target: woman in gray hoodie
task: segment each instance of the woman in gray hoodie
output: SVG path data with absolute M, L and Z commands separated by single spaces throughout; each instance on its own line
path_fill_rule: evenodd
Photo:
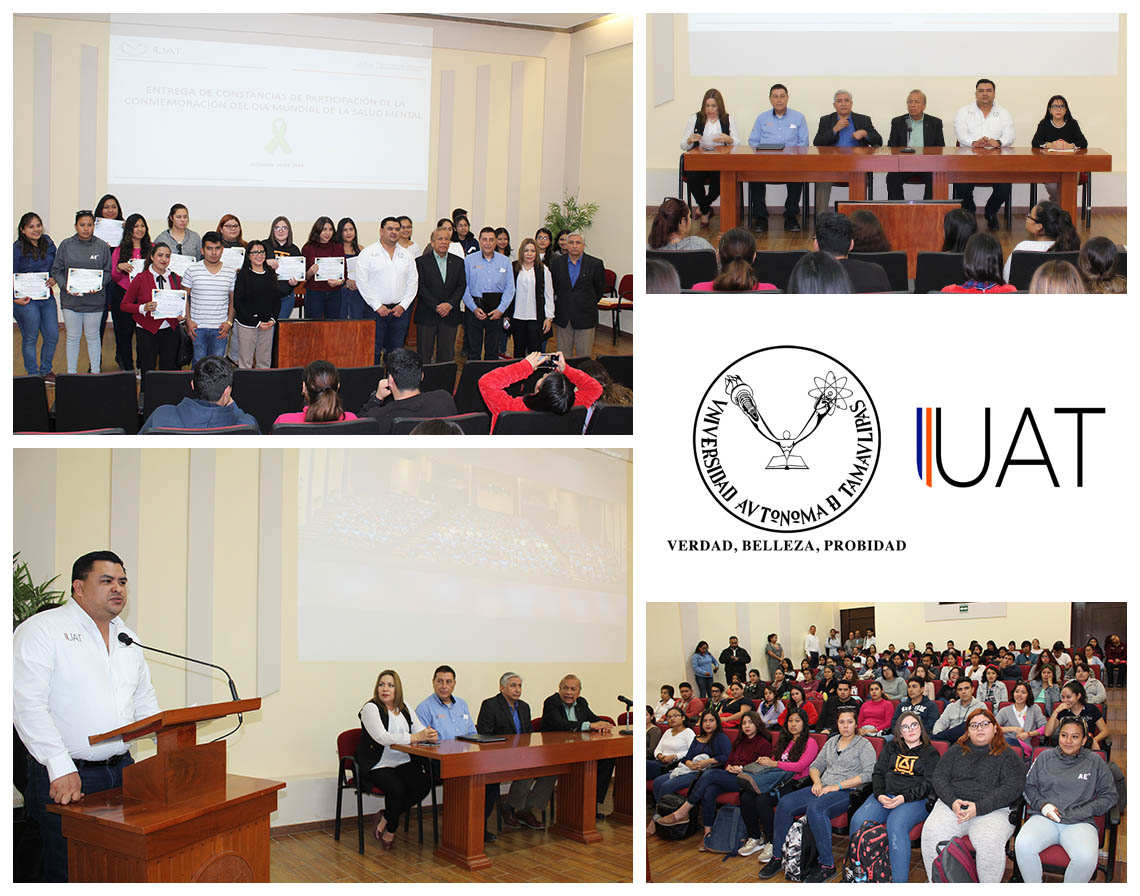
M 1105 761 L 1101 756 L 1083 747 L 1087 734 L 1085 719 L 1078 716 L 1068 716 L 1061 723 L 1058 746 L 1038 755 L 1028 773 L 1024 791 L 1029 816 L 1014 841 L 1017 863 L 1025 883 L 1039 883 L 1043 880 L 1040 853 L 1050 846 L 1059 844 L 1070 857 L 1064 876 L 1064 882 L 1090 882 L 1096 873 L 1100 839 L 1093 819 L 1108 812 L 1119 801 L 1113 779 Z
M 52 278 L 61 286 L 61 303 L 66 330 L 66 347 L 67 373 L 77 373 L 81 336 L 86 336 L 91 372 L 99 374 L 101 361 L 101 342 L 99 327 L 104 311 L 107 285 L 110 281 L 112 249 L 101 239 L 94 236 L 94 214 L 89 210 L 82 210 L 76 213 L 75 222 L 76 235 L 65 239 L 58 246 L 51 273 Z M 68 273 L 72 269 L 87 269 L 101 271 L 101 284 L 100 289 L 82 292 L 75 290 L 69 282 Z

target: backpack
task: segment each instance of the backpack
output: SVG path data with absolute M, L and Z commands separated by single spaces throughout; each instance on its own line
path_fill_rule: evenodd
M 893 883 L 889 854 L 889 846 L 887 830 L 882 823 L 867 821 L 851 836 L 845 860 L 844 882 L 854 882 L 854 870 L 857 862 L 869 883 Z
M 781 865 L 786 878 L 790 881 L 801 882 L 818 861 L 819 854 L 806 817 L 801 817 L 793 822 L 785 838 L 782 850 Z
M 978 883 L 979 879 L 974 851 L 968 837 L 955 837 L 950 840 L 941 842 L 937 846 L 938 852 L 931 868 L 931 882 L 948 883 Z
M 699 825 L 699 814 L 694 808 L 686 821 L 677 824 L 667 825 L 661 823 L 660 818 L 670 814 L 679 809 L 686 799 L 677 794 L 667 794 L 658 801 L 654 820 L 656 833 L 662 838 L 668 840 L 681 840 L 696 832 Z
M 703 838 L 706 851 L 726 854 L 726 858 L 736 854 L 747 834 L 739 806 L 731 805 L 725 805 L 718 809 L 711 832 Z

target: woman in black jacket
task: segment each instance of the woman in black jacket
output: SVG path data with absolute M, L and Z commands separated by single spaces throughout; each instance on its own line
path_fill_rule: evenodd
M 1045 115 L 1039 123 L 1031 143 L 1033 147 L 1057 151 L 1071 151 L 1077 149 L 1087 149 L 1089 144 L 1082 132 L 1078 122 L 1072 116 L 1065 98 L 1060 95 L 1053 95 L 1048 101 Z M 1057 182 L 1045 184 L 1050 199 L 1057 202 Z
M 298 281 L 294 279 L 287 281 L 278 280 L 274 271 L 268 264 L 266 242 L 259 240 L 249 241 L 243 263 L 235 278 L 233 294 L 236 325 L 234 329 L 240 368 L 247 368 L 268 369 L 271 365 L 273 331 L 282 306 L 282 298 L 289 294 Z

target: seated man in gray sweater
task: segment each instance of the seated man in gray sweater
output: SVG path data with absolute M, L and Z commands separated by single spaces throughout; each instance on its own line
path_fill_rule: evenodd
M 986 705 L 974 696 L 973 683 L 968 679 L 960 679 L 957 685 L 958 700 L 948 704 L 946 708 L 935 724 L 932 734 L 932 739 L 953 742 L 958 740 L 966 731 L 965 722 L 971 711 Z

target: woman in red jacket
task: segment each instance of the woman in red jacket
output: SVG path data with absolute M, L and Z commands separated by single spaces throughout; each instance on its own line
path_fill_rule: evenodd
M 145 387 L 145 375 L 147 371 L 155 369 L 164 370 L 176 370 L 179 339 L 179 328 L 184 316 L 176 318 L 155 318 L 153 314 L 157 304 L 151 295 L 154 289 L 177 290 L 182 288 L 179 276 L 167 270 L 171 255 L 171 249 L 164 243 L 154 243 L 149 250 L 149 265 L 129 283 L 120 305 L 121 310 L 134 318 L 139 370 Z
M 808 702 L 804 688 L 798 683 L 794 683 L 789 686 L 788 693 L 788 702 L 786 707 L 779 717 L 778 723 L 781 728 L 785 725 L 790 712 L 796 709 L 802 709 L 808 717 L 809 726 L 814 727 L 818 719 L 819 714 L 815 705 Z
M 566 413 L 574 406 L 589 407 L 601 397 L 603 389 L 600 383 L 583 371 L 568 366 L 562 353 L 546 356 L 539 352 L 533 352 L 521 361 L 492 370 L 482 376 L 478 382 L 479 390 L 492 416 L 491 427 L 492 433 L 499 414 L 504 411 L 546 411 L 561 415 Z M 520 397 L 511 397 L 505 390 L 513 384 L 527 379 L 548 357 L 554 361 L 554 369 L 542 376 L 531 393 Z

